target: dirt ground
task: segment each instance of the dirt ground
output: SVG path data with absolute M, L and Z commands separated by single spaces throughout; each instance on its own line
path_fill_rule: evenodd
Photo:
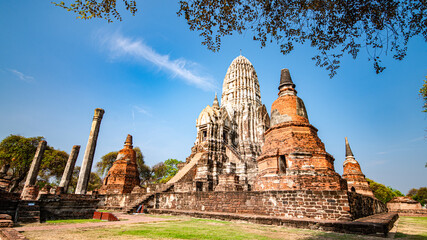
M 58 224 L 32 224 L 15 228 L 20 231 L 28 238 L 32 240 L 42 240 L 59 239 L 63 240 L 74 239 L 98 239 L 102 240 L 119 239 L 187 239 L 302 239 L 385 239 L 380 237 L 336 233 L 314 230 L 255 224 L 243 222 L 232 222 L 202 219 L 196 219 L 188 217 L 141 215 L 122 215 L 118 214 L 119 218 L 127 220 L 116 222 L 80 223 L 68 224 L 64 223 Z M 389 235 L 389 238 L 410 239 L 427 239 L 427 218 L 421 218 L 401 217 Z

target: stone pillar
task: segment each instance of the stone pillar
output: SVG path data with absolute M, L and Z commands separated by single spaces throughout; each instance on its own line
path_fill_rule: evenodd
M 90 134 L 85 152 L 84 158 L 82 164 L 78 180 L 75 194 L 86 194 L 88 184 L 90 176 L 96 145 L 100 126 L 103 115 L 105 111 L 100 108 L 96 108 L 91 128 Z
M 29 171 L 27 175 L 24 187 L 21 196 L 24 199 L 33 199 L 34 195 L 37 197 L 36 189 L 36 186 L 35 186 L 39 170 L 39 169 L 47 143 L 47 142 L 43 140 L 39 142 L 39 143 Z
M 69 185 L 77 158 L 79 153 L 80 147 L 80 145 L 74 145 L 68 159 L 67 164 L 64 170 L 59 187 L 62 190 L 59 190 L 63 193 L 67 193 Z

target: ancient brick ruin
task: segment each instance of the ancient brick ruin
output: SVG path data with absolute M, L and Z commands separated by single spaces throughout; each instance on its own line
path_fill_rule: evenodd
M 10 181 L 2 181 L 2 187 L 0 190 L 0 213 L 9 215 L 14 222 L 28 223 L 29 222 L 43 222 L 47 220 L 66 219 L 75 219 L 92 218 L 94 212 L 100 200 L 95 195 L 77 194 L 68 194 L 67 192 L 71 179 L 77 157 L 80 149 L 79 145 L 74 145 L 64 170 L 59 186 L 56 188 L 52 188 L 48 185 L 39 190 L 37 186 L 37 178 L 45 149 L 47 145 L 47 141 L 40 141 L 26 178 L 25 184 L 21 193 L 10 193 L 6 191 L 9 187 Z M 87 189 L 87 184 L 92 166 L 93 156 L 95 151 L 97 138 L 102 117 L 104 113 L 104 109 L 96 108 L 85 156 L 84 164 L 88 171 L 82 171 L 79 178 L 80 186 L 79 191 L 86 193 Z M 3 169 L 1 178 L 6 177 L 8 171 Z
M 369 184 L 366 179 L 364 174 L 363 174 L 360 166 L 358 162 L 356 161 L 349 144 L 346 136 L 345 140 L 346 144 L 346 159 L 343 164 L 343 177 L 347 182 L 348 187 L 348 191 L 353 191 L 365 195 L 369 196 L 374 197 L 372 190 L 369 186 Z
M 291 219 L 300 219 L 349 221 L 371 215 L 386 212 L 386 206 L 368 193 L 369 187 L 357 163 L 358 171 L 350 170 L 348 163 L 356 162 L 353 155 L 348 153 L 345 165 L 345 178 L 354 180 L 349 183 L 355 191 L 349 191 L 346 179 L 341 177 L 334 169 L 334 158 L 325 151 L 325 147 L 317 134 L 317 129 L 309 123 L 308 115 L 303 101 L 298 97 L 288 69 L 281 70 L 278 99 L 272 104 L 271 121 L 264 105 L 261 102 L 258 80 L 253 66 L 245 57 L 239 56 L 231 63 L 224 80 L 221 105 L 216 96 L 212 106 L 207 106 L 200 114 L 197 120 L 197 136 L 191 154 L 175 176 L 166 184 L 155 189 L 147 188 L 146 192 L 127 192 L 123 194 L 108 193 L 100 195 L 100 206 L 132 212 L 142 205 L 154 212 L 162 212 L 186 214 L 232 216 L 229 214 L 252 214 L 256 216 L 284 217 Z M 110 169 L 107 182 L 112 177 L 121 175 Z
M 183 214 L 201 217 L 210 217 L 224 219 L 239 219 L 262 223 L 366 233 L 380 231 L 387 233 L 396 219 L 396 214 L 382 215 L 376 219 L 382 224 L 366 224 L 367 220 L 360 220 L 361 218 L 387 212 L 386 205 L 375 198 L 354 156 L 346 138 L 346 160 L 344 164 L 344 173 L 342 177 L 334 170 L 334 157 L 326 152 L 324 144 L 317 135 L 317 129 L 310 124 L 304 102 L 297 95 L 296 87 L 288 69 L 281 69 L 278 98 L 272 104 L 270 116 L 262 103 L 257 75 L 253 66 L 246 57 L 240 56 L 233 60 L 224 78 L 222 97 L 220 104 L 216 95 L 212 105 L 202 110 L 196 122 L 197 136 L 190 155 L 177 173 L 168 183 L 141 187 L 135 153 L 132 144 L 132 136 L 128 135 L 123 149 L 118 152 L 117 158 L 104 180 L 98 194 L 87 195 L 87 185 L 92 165 L 100 123 L 105 111 L 101 109 L 96 109 L 82 167 L 77 185 L 76 194 L 66 194 L 70 178 L 70 174 L 73 170 L 79 147 L 75 146 L 69 159 L 59 189 L 53 192 L 43 188 L 42 194 L 31 193 L 29 187 L 23 194 L 25 200 L 14 194 L 0 193 L 8 199 L 0 212 L 12 213 L 20 208 L 38 212 L 39 219 L 89 217 L 93 214 L 95 207 L 119 210 L 131 213 L 143 208 L 154 213 Z M 28 186 L 32 186 L 36 183 L 30 181 Z
M 404 216 L 420 216 L 427 217 L 427 209 L 423 208 L 422 207 L 420 203 L 416 201 L 409 197 L 405 197 L 404 196 L 400 197 L 396 197 L 387 203 L 387 207 L 390 212 L 396 212 Z
M 250 190 L 255 181 L 257 170 L 256 158 L 260 155 L 264 139 L 263 135 L 265 130 L 270 126 L 269 117 L 265 107 L 262 103 L 257 75 L 253 66 L 246 57 L 240 56 L 233 60 L 227 71 L 223 84 L 222 100 L 220 105 L 216 96 L 212 105 L 205 108 L 200 114 L 197 120 L 197 136 L 191 154 L 187 159 L 186 164 L 177 175 L 169 182 L 175 184 L 175 191 L 215 191 L 219 182 L 230 181 L 235 182 L 234 189 Z M 235 173 L 235 177 L 225 175 Z M 224 189 L 220 185 L 217 189 Z
M 128 135 L 125 142 L 124 148 L 118 152 L 117 158 L 113 165 L 104 179 L 103 184 L 99 191 L 100 194 L 118 194 L 131 193 L 135 186 L 139 186 L 140 182 L 138 169 L 136 161 L 136 154 L 134 149 L 133 151 L 132 140 L 132 136 Z
M 258 165 L 258 174 L 254 189 L 258 191 L 279 190 L 347 190 L 346 183 L 334 169 L 334 158 L 325 151 L 324 145 L 317 135 L 317 129 L 309 123 L 308 116 L 303 101 L 298 97 L 288 69 L 282 69 L 281 73 L 278 98 L 273 103 L 271 109 L 271 126 L 265 133 L 265 143 L 262 149 L 262 155 L 257 159 Z

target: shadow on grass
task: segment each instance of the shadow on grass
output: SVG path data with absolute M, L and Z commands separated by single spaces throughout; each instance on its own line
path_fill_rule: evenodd
M 399 239 L 411 239 L 418 240 L 418 239 L 422 240 L 426 240 L 427 238 L 427 234 L 416 235 L 403 233 L 398 232 L 396 233 L 394 238 Z

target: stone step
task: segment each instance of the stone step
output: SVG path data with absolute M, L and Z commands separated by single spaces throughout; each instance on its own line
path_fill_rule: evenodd
M 32 216 L 34 217 L 18 217 L 18 222 L 23 223 L 31 223 L 40 222 L 40 217 Z
M 11 220 L 0 220 L 0 228 L 9 228 L 13 227 L 13 221 Z

